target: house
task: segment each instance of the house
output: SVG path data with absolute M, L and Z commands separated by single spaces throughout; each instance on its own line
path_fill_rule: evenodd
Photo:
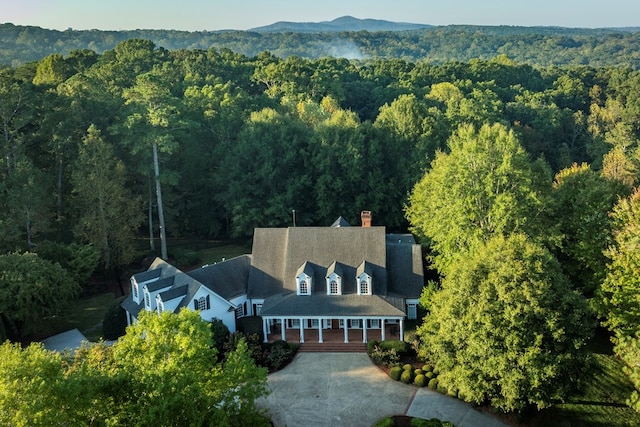
M 284 340 L 294 332 L 300 342 L 305 342 L 305 333 L 313 329 L 316 341 L 323 342 L 323 334 L 328 330 L 343 330 L 345 343 L 349 341 L 349 331 L 360 330 L 363 343 L 368 341 L 367 333 L 373 330 L 384 340 L 387 325 L 395 325 L 402 340 L 405 320 L 417 318 L 417 304 L 424 282 L 421 248 L 410 234 L 387 234 L 385 227 L 371 225 L 371 212 L 362 211 L 362 227 L 352 227 L 341 217 L 328 227 L 255 228 L 252 253 L 184 273 L 158 257 L 146 272 L 135 274 L 131 279 L 132 292 L 122 304 L 129 323 L 134 322 L 140 311 L 176 311 L 184 307 L 199 311 L 204 320 L 219 318 L 232 332 L 236 330 L 236 318 L 256 315 L 262 318 L 265 341 L 276 332 Z

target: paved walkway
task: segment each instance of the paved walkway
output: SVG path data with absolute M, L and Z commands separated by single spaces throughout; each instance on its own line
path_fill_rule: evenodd
M 362 353 L 298 353 L 294 361 L 282 370 L 269 375 L 268 383 L 271 394 L 259 400 L 258 406 L 267 409 L 277 427 L 311 427 L 330 426 L 369 427 L 382 417 L 403 414 L 427 419 L 436 418 L 453 422 L 456 427 L 506 427 L 500 421 L 477 411 L 462 402 L 427 389 L 419 389 L 392 380 L 372 363 L 368 356 Z

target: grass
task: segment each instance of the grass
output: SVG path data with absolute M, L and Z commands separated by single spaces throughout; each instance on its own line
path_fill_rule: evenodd
M 577 394 L 568 398 L 566 402 L 542 411 L 526 425 L 538 427 L 554 426 L 565 427 L 585 426 L 602 427 L 613 427 L 640 426 L 640 414 L 627 406 L 625 402 L 634 388 L 622 370 L 622 363 L 614 356 L 606 354 L 594 353 L 591 373 L 586 379 L 584 386 Z
M 199 257 L 204 264 L 213 264 L 221 261 L 224 259 L 229 259 L 241 255 L 251 253 L 251 247 L 242 242 L 212 242 L 212 246 L 198 251 Z
M 55 316 L 45 319 L 38 331 L 38 335 L 42 335 L 42 338 L 58 334 L 74 328 L 78 329 L 91 341 L 98 341 L 102 335 L 102 330 L 101 323 L 105 314 L 111 305 L 115 303 L 115 298 L 113 293 L 110 292 L 101 294 L 89 298 L 81 299 L 73 303 L 67 310 L 64 315 Z

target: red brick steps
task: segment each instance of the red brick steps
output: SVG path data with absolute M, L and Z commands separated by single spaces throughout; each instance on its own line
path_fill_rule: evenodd
M 363 343 L 354 342 L 346 343 L 326 342 L 324 343 L 312 342 L 300 344 L 298 351 L 301 352 L 346 352 L 367 353 L 367 345 Z

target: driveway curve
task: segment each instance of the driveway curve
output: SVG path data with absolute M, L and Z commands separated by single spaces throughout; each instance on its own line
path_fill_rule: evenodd
M 258 406 L 266 409 L 277 427 L 320 427 L 327 426 L 370 427 L 378 420 L 386 416 L 402 414 L 428 419 L 435 417 L 453 422 L 458 427 L 505 427 L 497 419 L 476 411 L 468 405 L 455 399 L 394 381 L 372 363 L 366 353 L 298 353 L 293 362 L 283 369 L 268 376 L 269 395 L 258 400 Z

